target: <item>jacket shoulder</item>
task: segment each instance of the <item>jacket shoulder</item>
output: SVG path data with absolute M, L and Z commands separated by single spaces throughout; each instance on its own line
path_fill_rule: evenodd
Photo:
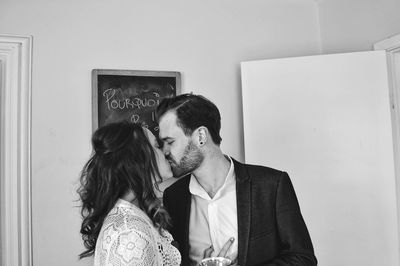
M 241 162 L 234 161 L 235 165 L 235 172 L 238 176 L 239 174 L 239 179 L 246 179 L 248 178 L 254 181 L 256 180 L 263 179 L 263 180 L 268 179 L 272 181 L 277 181 L 288 174 L 284 171 L 261 165 L 247 164 L 239 163 Z
M 191 175 L 189 174 L 183 177 L 182 177 L 167 188 L 165 189 L 164 194 L 164 195 L 166 194 L 175 193 L 179 191 L 184 191 L 188 189 L 190 178 Z
M 254 174 L 258 174 L 272 176 L 279 176 L 285 173 L 284 171 L 269 167 L 265 166 L 248 164 L 244 164 L 248 171 Z

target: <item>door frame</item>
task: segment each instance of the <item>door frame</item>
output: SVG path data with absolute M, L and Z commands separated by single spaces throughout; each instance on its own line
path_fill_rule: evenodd
M 373 45 L 374 50 L 385 50 L 387 55 L 388 73 L 389 89 L 390 107 L 392 124 L 392 128 L 394 151 L 394 161 L 396 181 L 397 209 L 398 225 L 399 233 L 400 231 L 400 34 L 399 34 L 378 42 Z M 400 243 L 400 233 L 399 234 L 399 245 Z
M 31 196 L 31 104 L 32 36 L 0 35 L 0 59 L 2 66 L 0 88 L 1 98 L 0 123 L 1 127 L 0 142 L 0 177 L 1 183 L 0 187 L 1 207 L 2 214 L 0 218 L 1 236 L 0 242 L 1 246 L 1 265 L 13 266 L 32 265 L 32 219 Z

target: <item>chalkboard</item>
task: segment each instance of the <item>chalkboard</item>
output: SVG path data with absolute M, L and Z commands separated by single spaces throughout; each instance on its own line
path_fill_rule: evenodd
M 92 72 L 92 105 L 93 119 L 92 123 L 93 131 L 99 127 L 111 122 L 124 121 L 139 123 L 151 130 L 158 137 L 158 125 L 155 118 L 155 110 L 163 98 L 175 96 L 180 92 L 181 83 L 179 72 L 165 71 L 122 70 L 93 69 Z

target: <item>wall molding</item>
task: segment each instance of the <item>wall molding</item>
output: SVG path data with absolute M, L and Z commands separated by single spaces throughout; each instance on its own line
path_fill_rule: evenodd
M 0 35 L 0 45 L 1 81 L 0 85 L 1 115 L 0 152 L 1 184 L 0 188 L 1 208 L 1 265 L 18 266 L 32 265 L 32 225 L 31 192 L 31 80 L 32 58 L 32 36 L 22 36 Z
M 396 182 L 397 207 L 398 227 L 399 233 L 400 231 L 400 34 L 383 40 L 378 42 L 374 44 L 374 50 L 385 50 L 387 55 L 389 89 L 390 107 L 392 123 L 392 128 L 394 151 L 394 159 Z M 400 246 L 400 233 L 398 237 Z

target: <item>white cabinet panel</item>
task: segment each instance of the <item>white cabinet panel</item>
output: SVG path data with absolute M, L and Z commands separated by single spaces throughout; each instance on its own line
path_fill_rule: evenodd
M 386 55 L 384 51 L 350 53 L 243 62 L 241 66 L 242 75 L 245 157 L 247 163 L 265 165 L 288 172 L 295 186 L 302 212 L 309 229 L 316 253 L 320 265 L 399 265 L 398 250 L 398 236 L 394 163 Z

